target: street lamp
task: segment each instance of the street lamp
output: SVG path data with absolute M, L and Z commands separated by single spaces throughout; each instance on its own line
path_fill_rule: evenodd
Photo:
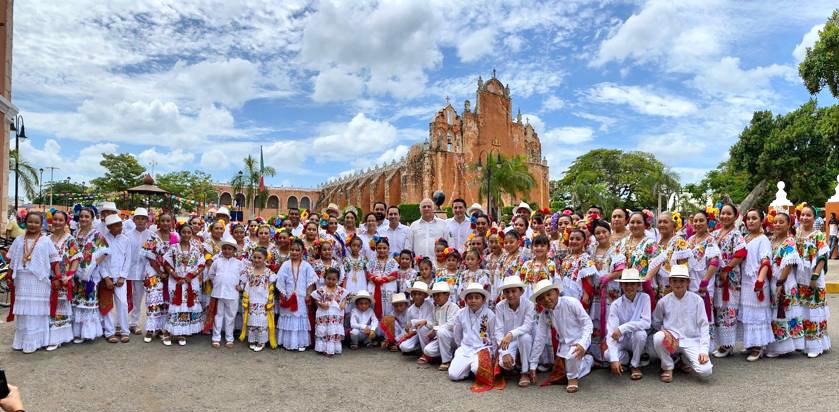
M 17 213 L 19 201 L 18 191 L 19 169 L 19 161 L 20 157 L 19 148 L 19 141 L 21 138 L 26 139 L 23 117 L 21 115 L 17 115 L 14 120 L 10 125 L 10 130 L 15 132 L 16 142 L 15 149 L 16 153 L 15 164 L 15 190 L 14 201 L 15 213 Z
M 44 169 L 43 168 L 39 168 L 40 175 L 39 180 L 39 202 L 41 203 L 42 209 L 43 211 L 44 206 L 42 190 L 43 174 Z
M 67 208 L 69 209 L 70 205 L 70 197 L 65 192 L 65 199 Z M 69 175 L 65 181 L 66 184 L 65 189 L 69 187 L 71 181 L 71 177 L 70 179 Z

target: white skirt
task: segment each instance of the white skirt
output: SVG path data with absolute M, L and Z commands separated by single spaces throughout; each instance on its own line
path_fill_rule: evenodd
M 63 290 L 58 293 L 58 301 L 55 317 L 50 317 L 49 330 L 49 345 L 60 345 L 72 341 L 74 337 L 73 324 L 73 314 L 71 302 L 68 301 L 66 291 Z
M 40 348 L 48 346 L 49 338 L 49 315 L 15 315 L 15 333 L 12 345 L 13 350 L 22 350 L 27 353 L 33 352 Z

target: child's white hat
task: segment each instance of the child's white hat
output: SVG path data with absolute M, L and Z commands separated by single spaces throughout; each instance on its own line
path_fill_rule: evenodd
M 512 288 L 523 288 L 524 290 L 525 286 L 521 279 L 518 275 L 513 275 L 504 278 L 502 286 L 498 289 L 501 291 Z
M 392 304 L 403 303 L 409 303 L 408 299 L 407 298 L 404 293 L 394 293 L 391 298 L 391 302 Z
M 531 301 L 536 302 L 536 299 L 543 294 L 553 289 L 560 290 L 559 285 L 555 284 L 549 279 L 540 280 L 535 286 L 533 294 L 529 297 Z
M 625 268 L 621 274 L 621 278 L 616 281 L 619 283 L 638 283 L 644 280 L 640 278 L 640 274 L 638 270 L 633 268 Z
M 223 238 L 221 242 L 221 246 L 230 246 L 234 248 L 238 253 L 239 249 L 239 246 L 233 238 Z
M 481 294 L 484 298 L 485 301 L 488 297 L 488 291 L 484 289 L 484 287 L 479 283 L 474 282 L 467 284 L 467 287 L 461 291 L 461 299 L 465 299 L 468 294 L 476 293 Z
M 447 282 L 438 282 L 433 285 L 431 292 L 432 296 L 433 295 L 437 293 L 451 293 L 451 288 Z
M 424 293 L 427 295 L 429 294 L 429 290 L 428 286 L 425 282 L 421 281 L 417 280 L 419 281 L 414 281 L 411 287 L 407 290 L 409 293 L 414 292 L 419 292 Z
M 673 265 L 669 273 L 669 278 L 682 278 L 689 279 L 690 277 L 689 271 L 687 265 Z
M 352 300 L 354 304 L 360 299 L 366 299 L 370 301 L 371 305 L 373 304 L 373 300 L 371 296 L 368 291 L 364 290 L 359 290 L 354 296 Z

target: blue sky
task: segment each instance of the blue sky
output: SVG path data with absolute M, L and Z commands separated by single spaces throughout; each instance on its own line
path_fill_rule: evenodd
M 429 121 L 448 96 L 456 109 L 462 112 L 464 99 L 473 100 L 478 75 L 488 78 L 494 67 L 501 82 L 509 83 L 514 105 L 537 128 L 553 178 L 559 177 L 576 156 L 600 147 L 650 151 L 679 174 L 684 183 L 695 181 L 721 161 L 756 109 L 785 113 L 809 99 L 797 75 L 797 64 L 836 4 L 826 1 L 795 2 L 657 1 L 562 1 L 460 2 L 451 0 L 374 2 L 216 1 L 124 1 L 70 0 L 61 2 L 15 2 L 13 99 L 25 117 L 28 139 L 20 152 L 37 167 L 57 166 L 56 178 L 88 181 L 104 172 L 98 164 L 102 153 L 129 152 L 157 173 L 179 170 L 202 170 L 225 182 L 239 170 L 242 158 L 264 146 L 266 163 L 278 169 L 277 176 L 266 179 L 269 185 L 313 187 L 333 177 L 401 158 L 412 144 L 424 141 Z M 820 106 L 836 102 L 826 94 L 819 97 Z

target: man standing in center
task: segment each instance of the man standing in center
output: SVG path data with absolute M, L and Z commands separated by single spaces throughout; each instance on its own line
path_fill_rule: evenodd
M 378 232 L 378 236 L 388 237 L 390 248 L 390 256 L 398 255 L 405 247 L 407 239 L 410 233 L 410 229 L 405 225 L 400 223 L 400 212 L 398 206 L 392 205 L 387 210 L 387 220 L 386 224 L 379 227 Z
M 128 262 L 128 271 L 126 280 L 128 289 L 127 294 L 131 302 L 132 309 L 128 312 L 128 317 L 129 331 L 133 334 L 140 335 L 139 321 L 143 306 L 142 301 L 145 291 L 145 286 L 144 282 L 147 268 L 147 259 L 143 252 L 146 243 L 153 235 L 152 231 L 147 228 L 148 220 L 148 211 L 144 208 L 138 208 L 134 211 L 133 220 L 135 224 L 135 229 L 125 233 L 129 243 L 127 256 Z
M 420 203 L 421 218 L 411 224 L 409 233 L 406 241 L 405 248 L 412 250 L 416 256 L 430 257 L 434 255 L 435 242 L 442 237 L 451 244 L 451 240 L 448 235 L 448 227 L 445 220 L 438 218 L 434 215 L 434 204 L 431 199 L 425 198 Z
M 470 233 L 472 233 L 471 220 L 466 218 L 466 203 L 462 198 L 458 198 L 452 201 L 452 205 L 453 217 L 446 220 L 449 233 L 450 243 L 453 247 L 457 248 L 462 255 L 465 252 L 466 248 L 465 244 Z

